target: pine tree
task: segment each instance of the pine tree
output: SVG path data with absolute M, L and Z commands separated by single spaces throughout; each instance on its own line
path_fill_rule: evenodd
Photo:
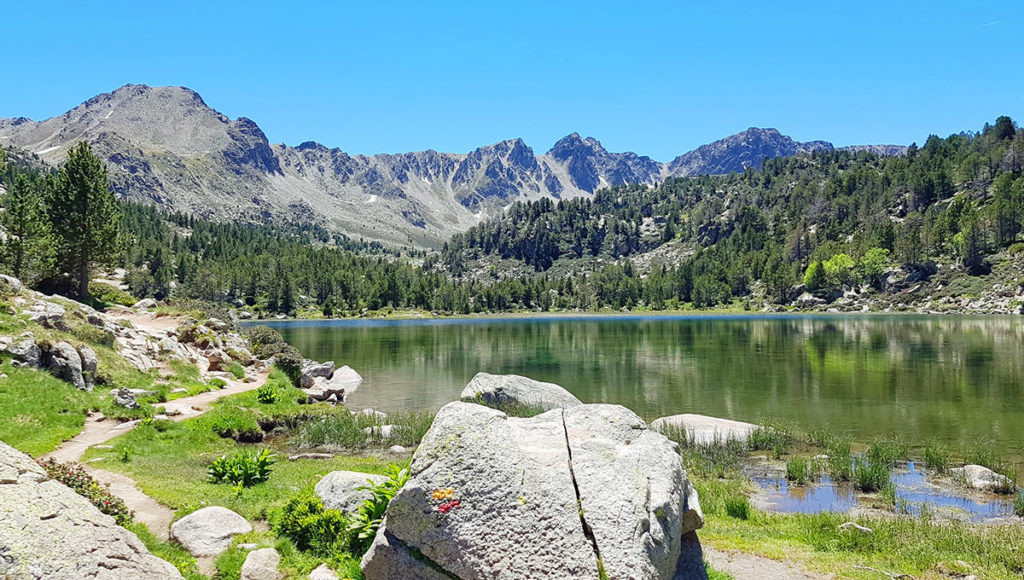
M 44 218 L 43 197 L 40 184 L 30 181 L 27 175 L 19 173 L 3 201 L 4 210 L 0 215 L 0 222 L 9 237 L 4 245 L 4 254 L 5 262 L 12 275 L 31 285 L 47 274 L 52 263 L 52 247 L 47 224 Z
M 70 150 L 68 161 L 55 178 L 48 205 L 48 213 L 57 244 L 57 255 L 63 271 L 73 277 L 78 287 L 79 299 L 88 299 L 88 285 L 92 267 L 98 264 L 108 264 L 115 256 L 117 235 L 120 217 L 120 208 L 108 184 L 107 172 L 101 160 L 94 155 L 88 143 L 83 141 Z

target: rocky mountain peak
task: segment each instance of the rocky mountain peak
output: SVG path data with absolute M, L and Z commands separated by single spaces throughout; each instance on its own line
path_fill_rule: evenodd
M 571 158 L 587 157 L 597 155 L 606 154 L 607 152 L 598 140 L 592 137 L 582 138 L 577 132 L 573 132 L 555 143 L 547 153 L 553 158 L 559 161 L 564 161 Z

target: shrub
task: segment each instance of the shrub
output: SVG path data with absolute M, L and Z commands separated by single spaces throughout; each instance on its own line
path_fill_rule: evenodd
M 118 525 L 125 526 L 131 524 L 134 516 L 121 499 L 111 494 L 98 482 L 85 472 L 82 466 L 74 464 L 62 464 L 51 458 L 37 462 L 46 471 L 49 477 L 67 486 L 80 495 L 86 498 L 103 513 L 112 516 Z
M 223 388 L 227 385 L 226 381 L 218 377 L 214 377 L 208 381 L 208 386 L 219 389 Z
M 241 379 L 245 377 L 245 369 L 239 362 L 235 361 L 231 361 L 226 370 L 230 373 L 237 379 Z
M 745 496 L 730 496 L 725 499 L 725 507 L 727 515 L 734 518 L 744 520 L 749 519 L 750 513 L 750 506 L 748 498 Z
M 223 456 L 216 460 L 208 469 L 209 478 L 212 483 L 229 482 L 241 487 L 250 487 L 268 480 L 271 473 L 270 466 L 275 463 L 268 449 L 264 449 L 259 452 L 245 451 L 236 454 L 230 458 Z
M 279 395 L 277 388 L 270 384 L 266 384 L 257 389 L 256 396 L 258 402 L 262 404 L 272 404 L 278 401 Z
M 368 480 L 370 484 L 357 489 L 370 491 L 371 498 L 364 500 L 360 507 L 359 512 L 355 514 L 349 529 L 356 533 L 358 544 L 364 547 L 368 545 L 375 535 L 383 519 L 389 503 L 409 478 L 409 470 L 395 465 L 390 465 L 386 470 L 387 480 L 377 483 Z
M 809 464 L 806 458 L 794 458 L 786 463 L 786 479 L 797 485 L 805 485 L 809 478 Z
M 324 508 L 321 499 L 312 493 L 311 489 L 307 488 L 287 501 L 285 505 L 272 518 L 272 527 L 277 534 L 288 538 L 301 550 L 311 551 L 318 556 L 327 557 L 348 550 L 351 544 L 352 533 L 349 529 L 352 523 L 350 517 L 337 510 Z
M 855 487 L 859 490 L 866 492 L 873 492 L 881 490 L 890 483 L 889 471 L 888 464 L 882 463 L 863 458 L 856 460 L 853 464 L 853 480 Z
M 92 281 L 88 285 L 90 295 L 95 299 L 104 303 L 110 303 L 125 306 L 132 306 L 138 301 L 132 295 L 112 285 L 100 282 Z
M 284 349 L 274 355 L 274 363 L 291 381 L 293 385 L 298 386 L 304 360 L 299 351 L 290 345 L 286 345 Z
M 287 345 L 280 333 L 266 326 L 261 325 L 249 327 L 246 332 L 246 336 L 251 350 L 256 357 L 262 359 L 267 359 L 282 351 Z
M 948 469 L 949 465 L 948 449 L 940 445 L 926 447 L 924 451 L 924 456 L 925 466 L 940 473 L 944 473 Z

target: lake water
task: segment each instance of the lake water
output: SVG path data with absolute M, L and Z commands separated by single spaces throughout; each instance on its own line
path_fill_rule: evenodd
M 623 404 L 647 420 L 678 413 L 696 413 L 753 422 L 767 419 L 794 423 L 802 429 L 824 426 L 862 442 L 895 433 L 909 443 L 942 442 L 956 449 L 986 440 L 1015 462 L 1024 457 L 1024 319 L 1017 317 L 832 316 L 745 316 L 641 317 L 613 316 L 606 317 L 395 321 L 307 321 L 270 323 L 307 357 L 350 365 L 366 379 L 348 402 L 352 408 L 373 407 L 385 410 L 435 409 L 456 398 L 476 371 L 519 374 L 562 385 L 583 401 Z

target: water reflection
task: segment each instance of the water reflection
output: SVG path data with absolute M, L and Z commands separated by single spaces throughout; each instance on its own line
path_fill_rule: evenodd
M 956 447 L 990 438 L 1002 452 L 1018 457 L 1024 454 L 1024 396 L 1024 325 L 1019 317 L 922 317 L 918 316 L 794 317 L 610 317 L 606 318 L 397 322 L 357 322 L 279 323 L 273 324 L 308 357 L 351 365 L 367 379 L 351 400 L 352 406 L 371 406 L 388 409 L 436 408 L 456 398 L 475 372 L 515 373 L 561 384 L 585 401 L 621 403 L 648 419 L 676 413 L 699 413 L 750 421 L 766 418 L 790 421 L 807 428 L 825 425 L 863 441 L 897 432 L 913 442 L 940 441 Z

